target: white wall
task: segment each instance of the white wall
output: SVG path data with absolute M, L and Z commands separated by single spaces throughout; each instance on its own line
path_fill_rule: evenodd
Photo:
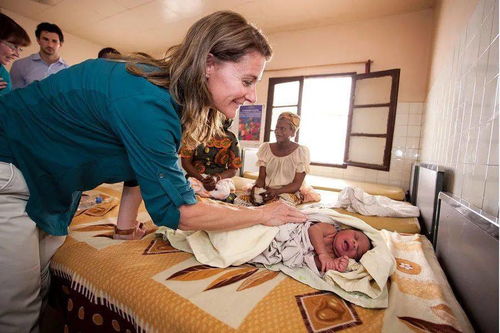
M 446 190 L 492 215 L 498 216 L 498 172 L 499 107 L 498 84 L 498 40 L 498 1 L 492 0 L 467 1 L 463 0 L 443 0 L 440 5 L 435 37 L 435 45 L 432 61 L 431 82 L 425 111 L 421 160 L 442 167 L 446 170 Z
M 273 59 L 269 64 L 262 80 L 258 85 L 258 104 L 267 103 L 268 78 L 275 77 L 352 72 L 364 73 L 364 64 L 352 65 L 331 65 L 345 62 L 373 60 L 372 71 L 400 68 L 401 70 L 396 126 L 391 163 L 391 168 L 389 172 L 353 167 L 345 169 L 329 167 L 312 167 L 312 174 L 394 185 L 408 189 L 411 169 L 411 165 L 419 156 L 420 133 L 423 105 L 427 94 L 434 22 L 433 9 L 389 16 L 370 20 L 297 31 L 276 33 L 268 36 L 274 51 Z M 242 147 L 256 147 L 263 141 L 263 127 L 260 142 L 242 142 Z M 287 70 L 278 70 L 291 67 L 299 69 Z M 236 121 L 233 127 L 237 128 Z
M 68 65 L 74 65 L 90 58 L 96 58 L 98 51 L 104 47 L 104 46 L 93 43 L 73 35 L 67 32 L 63 31 L 65 41 L 60 51 L 62 57 Z M 31 40 L 31 45 L 25 49 L 21 55 L 22 58 L 30 55 L 39 51 L 39 47 L 36 40 L 35 33 L 36 26 L 42 22 L 35 21 L 8 10 L 0 8 L 2 13 L 9 16 L 11 18 L 24 28 L 28 34 Z M 57 24 L 57 22 L 49 22 L 53 23 Z

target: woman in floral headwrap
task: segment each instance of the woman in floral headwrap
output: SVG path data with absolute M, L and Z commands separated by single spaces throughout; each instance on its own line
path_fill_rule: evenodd
M 224 121 L 224 132 L 226 136 L 214 138 L 203 144 L 198 145 L 195 149 L 181 148 L 180 153 L 182 165 L 187 174 L 188 179 L 196 193 L 204 197 L 210 197 L 232 203 L 235 197 L 234 190 L 234 185 L 231 178 L 235 176 L 237 171 L 242 165 L 239 149 L 238 141 L 235 135 L 227 129 L 231 126 L 231 120 Z
M 238 198 L 237 203 L 243 203 L 241 200 L 250 202 L 255 205 L 271 202 L 281 199 L 296 205 L 306 202 L 315 201 L 319 201 L 320 197 L 318 193 L 313 191 L 312 188 L 304 185 L 305 174 L 309 172 L 310 156 L 309 150 L 307 147 L 291 141 L 300 125 L 300 117 L 294 113 L 288 112 L 280 113 L 275 130 L 275 134 L 277 142 L 271 143 L 263 143 L 260 147 L 257 154 L 259 170 L 259 175 L 250 193 L 250 196 L 242 196 Z

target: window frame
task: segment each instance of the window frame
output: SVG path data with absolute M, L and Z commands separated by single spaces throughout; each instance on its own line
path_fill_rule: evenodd
M 349 109 L 347 117 L 347 127 L 345 144 L 344 159 L 342 164 L 311 162 L 311 165 L 327 167 L 344 168 L 351 166 L 384 171 L 389 171 L 394 133 L 397 104 L 399 85 L 400 69 L 391 69 L 388 70 L 359 74 L 352 72 L 295 76 L 269 78 L 268 84 L 268 88 L 264 134 L 264 142 L 269 142 L 270 138 L 273 107 L 274 91 L 275 85 L 288 82 L 299 81 L 299 93 L 297 105 L 284 105 L 278 107 L 297 107 L 297 114 L 301 116 L 301 108 L 304 83 L 304 79 L 309 78 L 323 77 L 348 76 L 352 77 L 351 94 L 349 101 Z M 355 99 L 356 85 L 357 81 L 369 78 L 383 77 L 381 76 L 391 76 L 392 80 L 389 103 L 358 105 L 354 105 Z M 365 108 L 367 107 L 389 107 L 387 123 L 387 129 L 385 134 L 353 133 L 352 128 L 353 113 L 355 108 Z M 359 162 L 349 160 L 349 155 L 350 139 L 355 136 L 366 137 L 381 137 L 386 138 L 382 165 Z M 300 134 L 300 127 L 293 141 L 298 142 Z
M 399 85 L 400 69 L 391 69 L 389 70 L 379 71 L 370 73 L 358 74 L 354 76 L 353 87 L 354 90 L 351 94 L 351 100 L 346 137 L 346 147 L 344 155 L 344 163 L 349 166 L 385 171 L 390 171 L 390 164 L 395 124 Z M 353 113 L 355 108 L 368 108 L 371 107 L 389 107 L 386 129 L 386 134 L 352 133 L 352 123 Z M 355 105 L 355 92 L 357 81 L 365 79 L 382 77 L 384 76 L 390 76 L 392 80 L 391 86 L 390 99 L 389 103 L 363 104 Z M 360 137 L 371 137 L 386 138 L 383 159 L 383 165 L 359 162 L 349 160 L 349 154 L 350 138 L 355 136 Z
M 353 100 L 352 98 L 354 91 L 354 84 L 356 72 L 348 72 L 344 73 L 322 74 L 286 77 L 269 78 L 266 111 L 266 116 L 264 134 L 264 142 L 269 142 L 270 139 L 272 116 L 274 93 L 274 87 L 276 84 L 296 81 L 299 81 L 299 92 L 297 108 L 297 115 L 301 116 L 301 110 L 302 98 L 304 83 L 304 79 L 323 77 L 345 77 L 350 76 L 352 80 L 353 84 L 351 84 L 351 97 L 349 100 L 348 125 L 351 123 L 352 111 L 352 104 Z M 347 168 L 347 164 L 345 162 L 345 153 L 344 156 L 344 164 L 339 164 L 327 163 L 311 162 L 311 165 L 341 168 Z M 293 142 L 298 142 L 300 134 L 300 128 L 299 128 Z M 345 149 L 349 148 L 346 135 L 346 143 Z M 296 106 L 294 105 L 284 105 L 278 107 Z

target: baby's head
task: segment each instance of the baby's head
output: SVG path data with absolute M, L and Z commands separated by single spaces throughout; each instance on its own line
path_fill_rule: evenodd
M 362 257 L 364 253 L 371 249 L 372 245 L 368 237 L 364 233 L 359 230 L 353 229 L 345 229 L 345 230 L 338 231 L 333 240 L 333 248 L 334 252 L 337 257 L 346 256 L 353 259 L 358 260 Z

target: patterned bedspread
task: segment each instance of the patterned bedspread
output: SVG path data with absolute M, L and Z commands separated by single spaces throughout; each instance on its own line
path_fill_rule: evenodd
M 391 277 L 389 292 L 389 308 L 382 310 L 365 309 L 354 305 L 329 292 L 321 292 L 279 273 L 248 265 L 225 268 L 215 268 L 199 264 L 192 255 L 175 249 L 166 241 L 155 238 L 153 233 L 138 241 L 119 241 L 111 239 L 118 208 L 101 210 L 105 215 L 82 213 L 73 220 L 69 237 L 53 258 L 51 268 L 53 275 L 51 302 L 64 317 L 66 331 L 99 332 L 235 332 L 331 332 L 340 330 L 366 332 L 472 332 L 471 326 L 453 295 L 428 241 L 423 236 L 385 232 L 385 236 L 397 263 L 397 270 Z M 117 203 L 121 190 L 121 184 L 100 186 L 94 192 L 115 197 Z M 139 218 L 152 231 L 156 229 L 142 206 Z

